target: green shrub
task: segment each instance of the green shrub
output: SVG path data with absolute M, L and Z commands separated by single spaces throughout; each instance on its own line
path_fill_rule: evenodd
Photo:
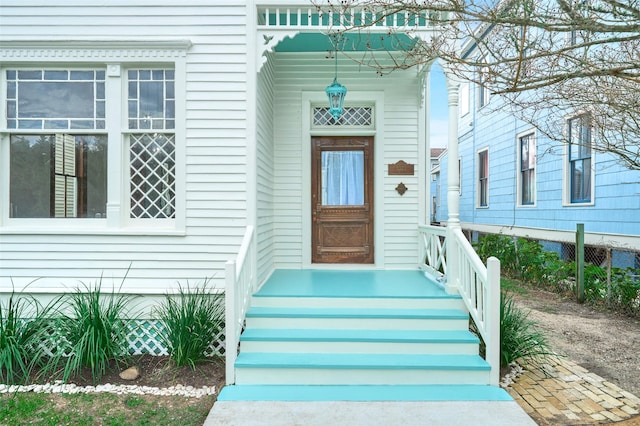
M 501 365 L 506 366 L 512 362 L 519 360 L 528 363 L 539 363 L 545 360 L 547 356 L 552 354 L 545 336 L 542 331 L 537 328 L 537 324 L 532 320 L 528 318 L 529 313 L 517 307 L 514 302 L 513 296 L 502 293 L 500 304 L 500 337 Z
M 617 268 L 612 268 L 612 281 L 616 285 L 612 285 L 611 298 L 617 305 L 621 307 L 623 311 L 629 314 L 640 314 L 640 270 L 636 269 L 628 268 L 624 270 Z
M 507 275 L 513 276 L 516 269 L 517 261 L 515 246 L 512 238 L 504 235 L 496 234 L 490 234 L 481 236 L 474 245 L 475 250 L 484 263 L 486 264 L 488 257 L 495 256 L 500 260 L 503 273 Z
M 166 295 L 163 303 L 158 310 L 158 314 L 163 323 L 165 330 L 163 338 L 165 345 L 169 348 L 170 354 L 176 366 L 190 365 L 193 369 L 197 363 L 207 360 L 206 352 L 214 342 L 216 337 L 224 328 L 224 293 L 213 293 L 205 281 L 202 285 L 192 289 L 187 285 L 186 289 L 180 286 L 178 295 Z
M 89 368 L 94 383 L 100 380 L 113 360 L 117 365 L 130 359 L 127 338 L 127 328 L 123 320 L 127 317 L 132 296 L 117 294 L 113 291 L 106 295 L 101 292 L 101 279 L 93 288 L 85 285 L 74 292 L 64 296 L 62 307 L 71 314 L 64 314 L 56 320 L 55 327 L 64 341 L 56 352 L 45 370 L 45 374 L 53 373 L 52 369 L 61 367 L 62 380 L 67 381 L 71 376 L 80 374 L 83 368 Z M 69 345 L 66 351 L 64 347 L 65 342 Z
M 11 384 L 21 384 L 27 382 L 34 366 L 40 361 L 39 344 L 43 337 L 44 325 L 50 312 L 54 309 L 55 303 L 42 307 L 34 297 L 12 292 L 5 304 L 0 301 L 0 383 Z
M 485 235 L 479 239 L 475 246 L 476 251 L 484 263 L 488 257 L 494 256 L 501 260 L 501 270 L 503 274 L 509 277 L 522 280 L 528 283 L 556 289 L 562 286 L 563 282 L 568 278 L 575 275 L 575 267 L 572 268 L 570 264 L 560 259 L 557 253 L 545 251 L 539 242 L 522 238 L 514 238 L 502 235 Z

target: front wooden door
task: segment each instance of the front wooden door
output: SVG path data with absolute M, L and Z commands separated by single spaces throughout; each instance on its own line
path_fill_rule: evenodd
M 312 263 L 374 263 L 373 218 L 373 137 L 312 137 Z

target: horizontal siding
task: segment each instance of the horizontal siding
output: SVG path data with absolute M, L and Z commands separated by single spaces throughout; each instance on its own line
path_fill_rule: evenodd
M 247 224 L 246 164 L 247 44 L 246 10 L 244 1 L 209 2 L 194 0 L 177 3 L 163 0 L 112 1 L 108 2 L 58 1 L 54 7 L 50 1 L 7 0 L 0 7 L 2 22 L 2 38 L 6 40 L 106 40 L 123 41 L 190 40 L 192 44 L 186 55 L 186 117 L 184 138 L 176 142 L 184 145 L 186 174 L 184 178 L 185 198 L 185 231 L 183 236 L 151 235 L 40 235 L 33 233 L 26 235 L 0 234 L 0 281 L 3 286 L 11 280 L 19 287 L 35 279 L 37 287 L 50 291 L 65 289 L 76 281 L 86 281 L 100 277 L 121 277 L 130 266 L 122 291 L 161 293 L 182 283 L 210 278 L 218 287 L 224 284 L 224 262 L 235 257 Z
M 269 60 L 262 68 L 258 77 L 257 102 L 257 227 L 258 231 L 257 235 L 258 255 L 257 264 L 258 281 L 262 282 L 273 269 L 274 221 L 274 138 L 274 124 L 272 108 L 274 96 L 274 73 L 273 60 Z

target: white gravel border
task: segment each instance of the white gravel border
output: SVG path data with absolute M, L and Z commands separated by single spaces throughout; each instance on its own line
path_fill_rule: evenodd
M 10 385 L 0 384 L 0 394 L 14 393 L 18 392 L 51 393 L 76 394 L 102 393 L 110 393 L 120 395 L 128 394 L 141 395 L 172 396 L 178 396 L 198 398 L 208 395 L 216 395 L 215 386 L 196 388 L 189 386 L 178 385 L 165 388 L 131 385 L 120 385 L 106 384 L 94 386 L 78 386 L 74 384 L 65 384 L 59 381 L 52 383 L 24 385 Z
M 509 388 L 520 375 L 524 372 L 524 368 L 516 362 L 509 363 L 510 370 L 501 380 L 499 384 L 501 388 L 505 389 Z

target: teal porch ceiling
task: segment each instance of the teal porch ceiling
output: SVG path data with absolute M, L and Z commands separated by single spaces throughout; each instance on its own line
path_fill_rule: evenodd
M 369 33 L 347 33 L 341 35 L 341 39 L 339 43 L 339 50 L 347 52 L 350 51 L 403 51 L 410 50 L 416 44 L 416 39 L 403 34 Z M 335 50 L 334 46 L 331 39 L 328 35 L 320 33 L 300 33 L 292 38 L 286 38 L 277 45 L 275 49 L 276 52 L 292 52 L 296 53 L 305 52 L 323 52 Z

